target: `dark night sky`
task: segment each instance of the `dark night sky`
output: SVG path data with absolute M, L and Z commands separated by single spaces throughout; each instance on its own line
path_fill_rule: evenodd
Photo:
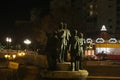
M 37 8 L 48 9 L 49 5 L 49 0 L 4 0 L 4 2 L 0 2 L 1 11 L 0 12 L 0 29 L 1 27 L 0 32 L 2 29 L 11 28 L 8 26 L 12 26 L 15 20 L 17 20 L 22 19 L 20 20 L 25 19 L 29 19 L 30 14 L 30 10 L 33 8 Z
M 48 12 L 49 4 L 50 0 L 3 0 L 1 1 L 0 2 L 0 43 L 3 42 L 4 42 L 4 41 L 6 37 L 6 36 L 13 37 L 14 37 L 15 33 L 16 35 L 15 31 L 15 27 L 14 25 L 16 20 L 30 20 L 30 12 L 32 8 L 36 8 L 45 9 L 46 12 Z

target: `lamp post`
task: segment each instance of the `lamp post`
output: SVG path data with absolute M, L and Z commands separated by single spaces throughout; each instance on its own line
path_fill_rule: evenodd
M 7 46 L 8 50 L 10 48 L 10 44 L 12 41 L 13 40 L 9 37 L 6 37 Z
M 25 39 L 24 42 L 25 45 L 26 43 L 26 48 L 29 49 L 29 44 L 30 46 L 31 42 L 29 39 Z

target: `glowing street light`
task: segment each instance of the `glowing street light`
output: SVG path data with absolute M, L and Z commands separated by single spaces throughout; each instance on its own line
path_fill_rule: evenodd
M 15 54 L 11 55 L 10 54 L 6 54 L 4 55 L 5 59 L 9 60 L 13 60 L 17 57 L 16 56 Z
M 8 50 L 10 48 L 10 44 L 12 41 L 13 40 L 9 37 L 6 37 L 6 39 Z
M 28 48 L 31 43 L 32 42 L 28 39 L 25 39 L 24 42 L 27 46 L 27 50 Z

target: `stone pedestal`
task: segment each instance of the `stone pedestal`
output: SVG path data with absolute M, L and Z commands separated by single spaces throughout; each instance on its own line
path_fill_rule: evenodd
M 62 80 L 66 79 L 70 80 L 71 79 L 81 79 L 82 78 L 82 80 L 83 80 L 83 78 L 86 79 L 88 75 L 88 71 L 86 70 L 73 71 L 71 70 L 71 66 L 70 62 L 66 62 L 62 63 L 58 63 L 56 67 L 56 70 L 54 71 L 44 71 L 40 72 L 40 76 L 43 78 L 51 79 L 50 78 L 57 80 L 55 79 L 64 79 Z
M 86 70 L 80 70 L 78 71 L 45 71 L 40 73 L 41 77 L 44 78 L 50 78 L 57 79 L 55 78 L 64 79 L 69 79 L 82 78 L 87 78 L 88 74 L 88 71 Z
M 71 71 L 71 63 L 69 62 L 64 62 L 62 63 L 57 63 L 56 68 L 57 71 Z

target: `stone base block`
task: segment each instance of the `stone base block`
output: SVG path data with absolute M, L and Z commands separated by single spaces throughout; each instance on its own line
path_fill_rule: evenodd
M 70 71 L 71 70 L 71 66 L 70 62 L 65 62 L 61 63 L 57 63 L 56 68 L 57 71 Z
M 73 78 L 71 79 L 78 78 L 87 78 L 88 75 L 88 71 L 86 70 L 81 70 L 77 71 L 45 71 L 40 73 L 40 76 L 44 78 L 64 78 L 62 79 L 68 78 L 66 79 Z

